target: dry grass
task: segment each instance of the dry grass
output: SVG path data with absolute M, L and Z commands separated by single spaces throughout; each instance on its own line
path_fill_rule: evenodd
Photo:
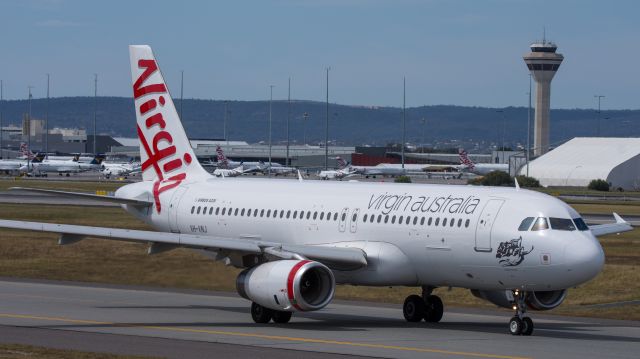
M 571 206 L 577 211 L 582 214 L 605 214 L 610 215 L 615 212 L 623 216 L 626 215 L 640 215 L 640 203 L 634 202 L 626 202 L 621 204 L 607 203 L 570 203 Z M 614 217 L 611 217 L 612 222 Z
M 0 358 L 5 359 L 23 359 L 27 358 L 32 359 L 113 359 L 144 358 L 139 356 L 126 356 L 98 353 L 83 352 L 79 351 L 53 349 L 34 346 L 11 344 L 0 344 Z
M 56 246 L 56 235 L 23 231 L 0 230 L 0 276 L 65 280 L 106 283 L 144 285 L 230 291 L 235 290 L 235 277 L 239 271 L 210 260 L 196 252 L 180 249 L 153 256 L 146 255 L 144 245 L 104 240 L 86 240 L 70 246 Z M 590 305 L 640 299 L 640 233 L 636 230 L 617 236 L 608 236 L 601 239 L 607 256 L 605 270 L 594 280 L 579 288 L 570 290 L 567 302 L 551 313 L 640 320 L 640 305 L 629 305 L 610 308 L 594 307 Z M 62 206 L 42 205 L 38 206 L 12 205 L 7 204 L 0 207 L 0 218 L 29 220 L 138 229 L 149 229 L 145 224 L 128 215 L 118 208 Z M 400 287 L 384 288 L 340 286 L 337 291 L 337 298 L 401 303 L 408 294 L 418 293 L 417 289 Z M 437 292 L 449 306 L 491 307 L 492 305 L 473 297 L 468 290 L 439 288 Z
M 64 180 L 46 180 L 30 178 L 15 177 L 13 178 L 8 178 L 0 179 L 0 191 L 4 191 L 12 187 L 26 187 L 46 189 L 53 189 L 67 191 L 95 192 L 97 190 L 114 191 L 126 183 L 110 181 L 86 181 Z

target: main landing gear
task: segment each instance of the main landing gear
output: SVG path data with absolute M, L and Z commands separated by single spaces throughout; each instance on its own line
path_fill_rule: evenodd
M 281 324 L 285 324 L 289 322 L 292 316 L 292 312 L 283 311 L 279 311 L 264 307 L 254 302 L 253 302 L 251 306 L 251 312 L 252 318 L 255 323 L 265 324 L 270 322 L 272 319 L 274 323 Z
M 411 295 L 406 298 L 403 307 L 403 315 L 408 322 L 419 322 L 424 319 L 427 322 L 439 322 L 442 318 L 444 309 L 442 300 L 437 296 L 431 294 L 434 288 L 423 286 L 422 296 L 416 295 Z
M 513 308 L 516 314 L 511 319 L 509 323 L 509 330 L 512 335 L 523 335 L 528 336 L 532 334 L 534 327 L 533 320 L 529 317 L 523 316 L 526 311 L 526 305 L 525 301 L 526 293 L 525 293 L 517 289 L 513 291 L 513 295 L 514 301 Z

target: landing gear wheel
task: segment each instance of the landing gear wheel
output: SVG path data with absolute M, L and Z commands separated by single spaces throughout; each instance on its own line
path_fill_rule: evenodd
M 520 335 L 522 334 L 523 326 L 524 328 L 523 322 L 520 318 L 516 317 L 512 317 L 509 323 L 509 328 L 510 334 L 515 335 Z
M 252 318 L 255 323 L 259 323 L 263 324 L 267 323 L 272 319 L 273 315 L 273 310 L 262 306 L 254 302 L 251 306 L 251 312 Z
M 285 324 L 289 322 L 292 316 L 292 312 L 282 311 L 274 311 L 273 314 L 273 319 L 274 323 L 283 324 Z
M 534 327 L 534 325 L 532 319 L 528 317 L 524 317 L 522 320 L 523 327 L 522 330 L 521 334 L 527 336 L 531 335 L 533 331 Z
M 437 323 L 442 319 L 443 313 L 443 309 L 444 309 L 442 300 L 438 296 L 434 295 L 429 295 L 424 299 L 425 307 L 424 318 L 426 322 L 432 322 Z
M 417 295 L 410 295 L 405 299 L 403 307 L 403 314 L 405 318 L 408 322 L 418 322 L 422 320 L 424 316 L 425 310 L 425 305 L 424 301 L 421 296 Z

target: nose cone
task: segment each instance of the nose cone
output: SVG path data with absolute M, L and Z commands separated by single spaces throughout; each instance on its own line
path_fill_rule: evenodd
M 572 286 L 581 284 L 590 280 L 597 276 L 602 271 L 605 260 L 605 256 L 602 248 L 598 240 L 592 234 L 583 232 L 584 236 L 575 243 L 567 246 L 565 250 L 565 262 L 567 270 L 567 274 Z

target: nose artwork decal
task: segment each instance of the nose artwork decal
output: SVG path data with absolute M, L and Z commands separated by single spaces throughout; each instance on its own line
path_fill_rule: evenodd
M 530 250 L 526 250 L 522 245 L 522 237 L 518 237 L 520 238 L 510 240 L 510 241 L 501 242 L 496 253 L 496 258 L 498 258 L 501 265 L 505 267 L 510 266 L 516 266 L 523 262 L 525 256 L 533 251 L 534 247 L 532 245 Z

